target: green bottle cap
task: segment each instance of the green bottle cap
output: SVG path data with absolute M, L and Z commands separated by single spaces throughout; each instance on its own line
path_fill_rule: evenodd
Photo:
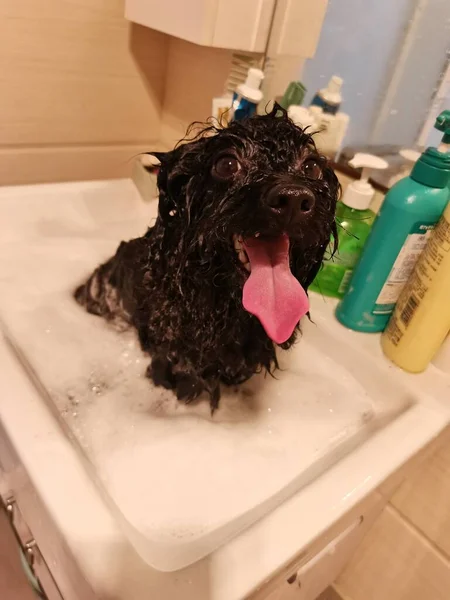
M 446 144 L 450 144 L 450 110 L 444 110 L 436 119 L 434 127 L 438 130 L 444 133 L 442 140 L 442 142 Z
M 448 185 L 450 178 L 450 153 L 445 153 L 439 152 L 436 148 L 428 147 L 422 154 L 416 163 L 411 173 L 411 178 L 424 185 L 437 188 L 444 188 Z
M 287 110 L 291 105 L 301 105 L 303 101 L 306 92 L 306 88 L 301 82 L 297 81 L 292 81 L 288 86 L 285 92 L 281 101 L 280 100 L 280 105 Z

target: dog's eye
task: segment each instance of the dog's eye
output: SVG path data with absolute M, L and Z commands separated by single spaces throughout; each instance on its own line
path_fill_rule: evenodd
M 221 179 L 228 179 L 234 176 L 241 169 L 241 165 L 237 159 L 237 158 L 231 155 L 227 155 L 219 158 L 215 163 L 213 167 L 212 174 Z
M 315 159 L 311 159 L 304 162 L 301 168 L 302 171 L 305 176 L 310 179 L 320 179 L 322 176 L 322 169 L 319 163 Z

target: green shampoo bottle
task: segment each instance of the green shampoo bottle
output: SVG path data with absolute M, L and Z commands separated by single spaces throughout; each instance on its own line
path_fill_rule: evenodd
M 375 191 L 369 181 L 370 172 L 375 169 L 384 169 L 388 167 L 388 163 L 384 160 L 371 154 L 357 153 L 349 163 L 351 167 L 363 169 L 360 179 L 350 183 L 347 187 L 341 201 L 338 202 L 336 210 L 336 218 L 338 233 L 338 251 L 333 256 L 332 249 L 334 242 L 330 243 L 329 255 L 309 289 L 326 296 L 342 298 L 347 288 L 354 269 L 362 252 L 374 221 L 375 215 L 369 208 L 373 198 Z

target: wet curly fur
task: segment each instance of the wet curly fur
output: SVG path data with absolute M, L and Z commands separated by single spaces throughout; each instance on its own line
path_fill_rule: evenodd
M 264 369 L 271 373 L 278 366 L 274 345 L 257 318 L 242 307 L 242 288 L 249 274 L 239 261 L 232 237 L 276 236 L 286 232 L 290 240 L 290 270 L 306 290 L 320 268 L 331 234 L 335 232 L 335 209 L 339 186 L 336 178 L 326 159 L 318 154 L 311 135 L 294 124 L 277 104 L 269 114 L 231 123 L 227 128 L 210 125 L 192 140 L 165 154 L 150 152 L 162 162 L 158 176 L 159 208 L 157 221 L 142 237 L 120 244 L 115 256 L 95 270 L 89 279 L 75 291 L 75 299 L 90 312 L 111 320 L 122 320 L 136 327 L 143 350 L 150 354 L 152 361 L 147 373 L 155 385 L 174 390 L 181 401 L 189 402 L 206 390 L 213 410 L 219 405 L 220 384 L 231 385 L 239 384 Z M 278 209 L 293 189 L 293 202 L 298 194 L 314 198 L 314 207 L 305 214 L 290 204 L 289 211 Z M 217 162 L 222 157 L 231 157 L 240 170 L 224 178 L 219 176 Z M 289 339 L 280 346 L 286 350 L 295 342 L 299 325 Z M 274 196 L 278 199 L 274 209 Z

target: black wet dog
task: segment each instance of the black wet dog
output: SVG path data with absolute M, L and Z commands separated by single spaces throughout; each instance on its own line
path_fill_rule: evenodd
M 308 311 L 306 291 L 319 269 L 331 235 L 335 230 L 335 209 L 339 186 L 336 177 L 324 158 L 318 154 L 311 136 L 293 123 L 279 106 L 269 114 L 233 123 L 225 129 L 210 126 L 197 138 L 165 154 L 154 153 L 162 164 L 158 175 L 159 213 L 155 224 L 143 237 L 121 243 L 114 257 L 97 269 L 85 284 L 76 289 L 75 298 L 90 312 L 112 320 L 125 320 L 137 329 L 142 348 L 151 355 L 152 361 L 147 373 L 156 385 L 175 390 L 179 399 L 189 402 L 205 391 L 209 393 L 212 410 L 218 406 L 221 383 L 231 385 L 242 383 L 263 368 L 270 372 L 277 367 L 275 343 L 286 349 L 294 343 L 300 317 Z

